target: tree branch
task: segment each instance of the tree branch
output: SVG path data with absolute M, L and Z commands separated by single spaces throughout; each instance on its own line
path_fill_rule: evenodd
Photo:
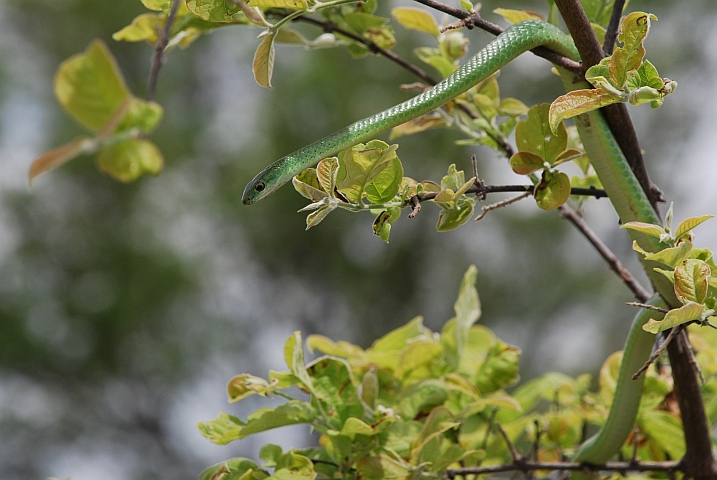
M 559 209 L 561 216 L 571 222 L 585 237 L 595 248 L 608 264 L 611 269 L 618 275 L 628 288 L 632 291 L 636 298 L 642 302 L 647 302 L 651 296 L 649 293 L 624 266 L 615 255 L 600 239 L 590 228 L 584 220 L 571 208 L 566 205 L 561 205 Z
M 153 57 L 150 76 L 148 81 L 147 98 L 148 101 L 154 101 L 159 73 L 165 61 L 165 56 L 164 51 L 167 46 L 169 39 L 169 33 L 173 25 L 180 2 L 180 0 L 172 0 L 172 4 L 168 14 L 164 28 L 158 31 L 158 39 L 155 47 L 155 51 Z
M 496 473 L 515 471 L 516 472 L 524 472 L 540 470 L 581 471 L 610 471 L 623 473 L 628 471 L 651 472 L 666 472 L 671 473 L 677 471 L 682 471 L 680 463 L 676 461 L 654 462 L 610 462 L 604 465 L 598 466 L 573 462 L 543 462 L 527 461 L 520 459 L 509 464 L 480 467 L 469 467 L 448 469 L 444 472 L 447 478 L 452 479 L 458 476 L 473 475 Z
M 713 457 L 709 426 L 703 404 L 701 388 L 693 365 L 690 360 L 690 351 L 691 347 L 685 335 L 677 335 L 667 346 L 674 384 L 674 388 L 681 414 L 686 446 L 686 453 L 683 459 L 685 477 L 700 480 L 713 479 L 717 478 L 717 466 Z
M 603 50 L 606 56 L 612 54 L 618 31 L 622 13 L 625 4 L 625 0 L 616 0 L 613 6 L 610 19 L 605 36 L 603 44 Z
M 613 135 L 621 149 L 653 207 L 658 214 L 657 203 L 664 200 L 661 191 L 650 181 L 636 134 L 625 104 L 619 103 L 601 109 Z M 578 0 L 554 0 L 566 24 L 581 55 L 583 68 L 586 70 L 601 61 L 605 54 L 594 33 L 587 17 Z
M 457 18 L 463 21 L 461 24 L 470 29 L 477 27 L 494 35 L 499 35 L 504 29 L 497 25 L 484 19 L 477 13 L 472 14 L 464 10 L 449 6 L 436 0 L 414 0 L 417 2 Z M 577 74 L 582 74 L 582 68 L 580 64 L 561 55 L 545 47 L 538 47 L 530 51 L 536 55 L 546 59 L 555 64 L 567 70 Z

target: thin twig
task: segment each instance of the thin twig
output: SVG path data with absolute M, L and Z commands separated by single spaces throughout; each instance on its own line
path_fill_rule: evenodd
M 477 216 L 474 220 L 476 222 L 480 220 L 490 211 L 498 209 L 509 205 L 531 196 L 533 192 L 526 192 L 521 195 L 508 199 L 488 205 L 481 207 L 482 213 Z
M 520 462 L 523 458 L 509 438 L 507 434 L 504 430 L 499 422 L 495 422 L 496 427 L 503 438 L 510 452 L 514 462 Z
M 608 56 L 612 54 L 618 31 L 622 13 L 625 4 L 625 0 L 616 0 L 613 6 L 610 19 L 604 39 L 603 48 L 604 53 Z
M 706 380 L 703 373 L 701 368 L 697 362 L 694 352 L 693 348 L 687 348 L 688 353 L 690 362 L 695 370 L 698 374 L 703 385 L 706 383 Z M 679 334 L 683 337 L 685 345 L 691 345 L 687 333 L 686 328 L 682 328 Z
M 647 361 L 632 377 L 633 380 L 637 380 L 650 366 L 653 363 L 659 358 L 662 353 L 673 339 L 685 326 L 681 325 L 680 326 L 673 328 L 665 339 L 655 350 Z
M 148 81 L 147 96 L 147 101 L 154 101 L 156 94 L 157 84 L 159 73 L 165 61 L 165 54 L 164 52 L 169 40 L 169 34 L 173 25 L 179 5 L 182 0 L 172 0 L 172 4 L 169 11 L 164 28 L 158 31 L 158 39 L 155 47 L 155 51 L 153 57 L 150 76 Z
M 436 0 L 414 0 L 417 2 L 429 7 L 447 14 L 464 21 L 464 25 L 469 29 L 476 27 L 494 35 L 498 35 L 504 31 L 501 27 L 484 19 L 477 13 L 472 14 L 464 10 L 447 5 Z M 530 51 L 536 55 L 546 59 L 555 64 L 567 70 L 579 75 L 583 72 L 581 64 L 565 57 L 545 47 L 538 47 Z
M 649 293 L 624 266 L 614 254 L 590 228 L 584 220 L 571 208 L 566 205 L 561 205 L 559 209 L 561 215 L 572 223 L 585 237 L 595 248 L 605 260 L 613 271 L 619 276 L 626 285 L 633 293 L 637 299 L 643 302 L 647 302 L 650 297 Z
M 451 479 L 459 476 L 474 475 L 515 471 L 553 470 L 566 471 L 581 471 L 585 470 L 594 471 L 611 471 L 620 472 L 624 471 L 655 472 L 669 472 L 677 470 L 681 472 L 681 464 L 677 461 L 649 462 L 609 462 L 603 465 L 592 465 L 574 462 L 535 462 L 523 461 L 500 465 L 480 467 L 467 467 L 451 469 L 447 469 L 445 473 L 446 477 Z
M 649 304 L 637 302 L 626 302 L 626 305 L 641 308 L 647 309 L 659 312 L 665 314 L 669 312 L 669 310 Z

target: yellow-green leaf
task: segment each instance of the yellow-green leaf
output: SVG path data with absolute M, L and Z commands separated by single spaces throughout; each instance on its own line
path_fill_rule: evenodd
M 683 235 L 687 233 L 703 222 L 710 219 L 714 217 L 714 215 L 704 215 L 697 217 L 691 217 L 684 220 L 679 224 L 675 232 L 675 238 L 678 239 Z
M 531 10 L 519 10 L 500 8 L 495 8 L 493 12 L 503 17 L 507 21 L 511 23 L 518 23 L 527 20 L 545 20 L 543 16 L 539 13 Z
M 510 165 L 514 172 L 521 175 L 528 175 L 545 167 L 545 162 L 542 157 L 530 152 L 525 152 L 521 151 L 514 154 L 510 159 Z
M 406 28 L 419 31 L 438 37 L 440 31 L 437 23 L 434 17 L 427 11 L 420 9 L 408 7 L 399 7 L 392 9 L 391 14 L 396 21 Z
M 642 12 L 632 12 L 622 21 L 620 34 L 617 39 L 622 46 L 617 47 L 611 58 L 609 69 L 612 84 L 621 90 L 626 81 L 629 72 L 637 70 L 640 66 L 645 53 L 643 42 L 649 31 L 650 25 L 650 21 L 658 19 L 653 15 Z
M 227 23 L 232 21 L 232 16 L 240 10 L 240 6 L 229 0 L 186 0 L 186 5 L 189 11 L 203 20 L 216 23 Z
M 154 11 L 164 11 L 168 10 L 171 6 L 171 0 L 141 0 L 143 5 L 147 8 Z
M 247 4 L 252 7 L 286 8 L 306 10 L 308 7 L 308 0 L 248 0 Z
M 158 148 L 150 141 L 139 138 L 133 138 L 110 144 L 102 148 L 97 159 L 98 169 L 123 182 L 131 182 L 145 174 L 158 174 L 164 166 L 164 159 Z
M 391 140 L 403 136 L 415 134 L 433 128 L 446 126 L 445 119 L 440 114 L 434 113 L 430 113 L 404 123 L 392 129 L 389 138 Z
M 115 112 L 130 94 L 114 58 L 103 42 L 99 40 L 93 40 L 83 54 L 74 55 L 62 63 L 55 74 L 54 89 L 56 97 L 66 112 L 84 126 L 94 132 L 99 131 L 110 119 Z
M 648 235 L 657 238 L 659 238 L 666 233 L 664 229 L 660 226 L 652 224 L 641 222 L 630 222 L 620 226 L 623 228 L 637 231 Z
M 263 37 L 263 39 L 256 51 L 253 61 L 253 70 L 255 81 L 261 86 L 267 88 L 272 89 L 271 80 L 273 72 L 274 60 L 274 41 L 276 34 L 274 33 L 269 33 Z
M 249 374 L 242 374 L 234 377 L 228 382 L 227 389 L 228 398 L 230 403 L 235 403 L 251 395 L 256 394 L 266 396 L 274 390 L 275 386 L 271 384 L 265 379 Z
M 551 106 L 545 102 L 544 104 L 536 105 L 529 109 L 527 119 L 519 122 L 516 128 L 516 143 L 520 152 L 529 152 L 542 157 L 547 162 L 552 165 L 555 160 L 565 149 L 567 145 L 567 133 L 565 127 L 560 122 L 556 125 L 554 131 L 549 124 L 549 111 Z
M 537 204 L 541 209 L 548 210 L 554 209 L 565 203 L 569 198 L 571 189 L 569 176 L 562 172 L 552 172 L 544 171 L 542 180 L 535 188 L 534 196 Z
M 574 90 L 556 98 L 550 106 L 549 113 L 549 119 L 551 131 L 557 131 L 563 120 L 569 118 L 621 101 L 621 99 L 599 88 L 595 89 Z
M 151 44 L 155 44 L 158 38 L 157 33 L 158 29 L 164 25 L 164 19 L 156 14 L 149 13 L 142 14 L 134 18 L 131 24 L 114 33 L 111 38 L 116 41 L 124 41 L 135 42 L 145 40 Z
M 651 319 L 643 326 L 643 330 L 655 334 L 673 327 L 695 320 L 700 320 L 705 309 L 704 305 L 689 301 L 681 307 L 671 310 L 665 315 L 663 321 Z
M 693 302 L 701 304 L 704 303 L 707 293 L 709 278 L 711 274 L 711 270 L 708 264 L 702 260 L 688 259 L 674 269 L 674 273 L 675 285 L 674 283 L 675 292 L 678 298 L 682 303 Z

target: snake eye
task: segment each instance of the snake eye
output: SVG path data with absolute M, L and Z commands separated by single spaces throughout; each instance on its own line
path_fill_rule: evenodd
M 255 185 L 254 189 L 258 192 L 259 192 L 263 191 L 266 187 L 265 183 L 263 182 L 259 182 Z

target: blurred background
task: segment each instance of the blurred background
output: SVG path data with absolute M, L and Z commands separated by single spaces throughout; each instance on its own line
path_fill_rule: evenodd
M 407 98 L 396 86 L 416 80 L 397 66 L 378 56 L 353 61 L 344 49 L 310 51 L 278 46 L 273 92 L 256 86 L 250 70 L 258 29 L 227 27 L 197 41 L 189 50 L 173 50 L 159 79 L 158 100 L 165 108 L 165 119 L 152 137 L 166 157 L 164 172 L 125 186 L 98 172 L 90 157 L 82 157 L 26 186 L 28 166 L 42 151 L 67 142 L 83 131 L 55 104 L 51 81 L 58 64 L 97 37 L 109 43 L 134 94 L 144 97 L 153 48 L 144 43 L 114 43 L 110 36 L 145 10 L 138 0 L 5 0 L 0 2 L 0 478 L 7 480 L 55 477 L 74 479 L 194 479 L 207 465 L 238 455 L 256 458 L 263 443 L 302 447 L 314 441 L 301 426 L 278 430 L 221 448 L 200 436 L 195 425 L 224 411 L 243 417 L 262 403 L 251 398 L 235 406 L 226 403 L 225 384 L 232 375 L 244 372 L 266 377 L 269 369 L 284 370 L 282 343 L 296 329 L 369 346 L 373 340 L 421 313 L 428 327 L 438 331 L 450 317 L 461 276 L 470 264 L 477 264 L 484 323 L 523 351 L 521 374 L 524 380 L 552 370 L 573 374 L 596 371 L 608 353 L 620 348 L 634 312 L 623 304 L 632 297 L 581 236 L 555 213 L 541 211 L 530 201 L 489 214 L 484 220 L 441 235 L 435 232 L 437 209 L 428 204 L 416 218 L 395 223 L 388 246 L 371 233 L 372 216 L 335 212 L 319 226 L 305 233 L 304 200 L 289 186 L 252 208 L 239 204 L 244 184 L 266 164 L 347 124 Z M 675 219 L 717 212 L 717 96 L 717 9 L 713 0 L 665 1 L 632 0 L 629 7 L 658 15 L 647 42 L 648 56 L 662 74 L 678 81 L 679 87 L 660 110 L 630 108 L 652 177 L 675 205 Z M 480 172 L 488 184 L 523 183 L 497 154 L 483 147 L 456 147 L 457 131 L 437 130 L 398 141 L 407 176 L 438 181 L 451 162 L 468 171 L 470 154 L 477 154 Z M 562 91 L 544 60 L 526 54 L 503 71 L 500 81 L 503 96 L 517 96 L 527 104 L 550 101 Z M 606 200 L 589 202 L 584 216 L 634 273 L 640 270 Z M 417 63 L 411 48 L 431 45 L 427 38 L 396 26 L 397 52 Z M 485 0 L 481 11 L 491 21 L 501 20 L 490 12 L 498 7 L 547 10 L 544 2 Z M 717 220 L 697 229 L 697 245 L 717 249 Z M 473 53 L 492 38 L 476 29 L 467 33 Z M 401 1 L 381 3 L 379 14 L 387 15 Z M 304 34 L 315 37 L 321 32 L 302 25 Z

